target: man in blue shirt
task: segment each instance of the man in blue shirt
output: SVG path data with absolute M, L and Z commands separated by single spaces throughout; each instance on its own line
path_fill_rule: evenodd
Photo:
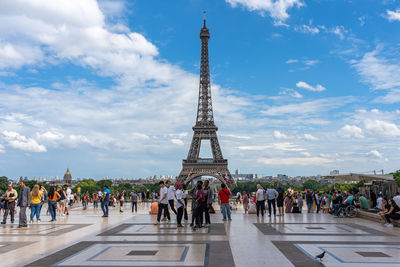
M 104 213 L 102 217 L 108 217 L 109 207 L 110 195 L 111 193 L 107 185 L 105 185 L 104 188 L 102 195 L 101 203 L 101 207 L 103 212 Z
M 347 193 L 347 198 L 343 201 L 343 205 L 348 206 L 352 204 L 353 202 L 354 197 L 353 196 L 351 192 L 349 190 Z

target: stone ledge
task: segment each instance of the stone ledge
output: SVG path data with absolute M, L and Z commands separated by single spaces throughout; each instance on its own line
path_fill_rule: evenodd
M 369 212 L 360 210 L 359 213 L 359 217 L 361 218 L 370 220 L 382 223 L 382 220 L 380 216 L 376 213 Z M 400 220 L 394 221 L 396 220 L 392 220 L 393 225 L 399 227 L 400 227 Z

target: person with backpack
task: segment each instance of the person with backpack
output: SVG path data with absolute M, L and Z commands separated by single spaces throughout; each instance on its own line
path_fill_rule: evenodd
M 231 222 L 231 215 L 229 203 L 229 198 L 231 194 L 230 190 L 225 188 L 227 187 L 226 186 L 223 182 L 221 185 L 221 189 L 218 193 L 218 202 L 221 207 L 221 209 L 223 216 L 223 221 L 226 221 L 228 217 L 229 222 L 230 220 Z
M 257 188 L 256 197 L 257 201 L 256 205 L 257 209 L 257 217 L 259 217 L 259 213 L 261 210 L 261 214 L 262 218 L 264 216 L 265 204 L 265 199 L 264 195 L 265 191 L 264 190 L 260 184 L 257 184 Z

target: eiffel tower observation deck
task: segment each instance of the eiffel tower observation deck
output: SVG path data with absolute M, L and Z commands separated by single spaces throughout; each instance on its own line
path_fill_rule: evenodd
M 205 176 L 212 176 L 224 183 L 232 190 L 236 185 L 235 181 L 229 171 L 227 159 L 224 159 L 218 140 L 217 134 L 218 128 L 214 122 L 211 93 L 210 72 L 209 64 L 208 41 L 210 37 L 209 29 L 206 26 L 205 12 L 204 15 L 204 24 L 200 31 L 201 47 L 201 55 L 200 78 L 198 104 L 196 122 L 195 126 L 193 128 L 194 133 L 189 151 L 187 157 L 183 162 L 183 167 L 178 177 L 178 181 L 188 184 L 192 180 L 198 177 Z M 200 158 L 199 156 L 202 140 L 208 140 L 211 146 L 212 158 Z

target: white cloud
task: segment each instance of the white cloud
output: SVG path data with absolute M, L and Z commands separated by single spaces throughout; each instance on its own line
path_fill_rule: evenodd
M 259 11 L 263 16 L 265 11 L 269 13 L 269 14 L 275 21 L 278 25 L 284 23 L 282 22 L 289 18 L 289 13 L 288 15 L 287 10 L 293 7 L 301 7 L 305 4 L 300 0 L 225 0 L 233 7 L 238 7 L 236 6 L 241 5 L 252 11 Z
M 310 60 L 303 60 L 303 63 L 307 66 L 313 66 L 319 63 L 319 60 L 314 60 L 308 59 Z
M 290 64 L 297 63 L 300 61 L 297 59 L 289 59 L 284 63 L 286 64 Z
M 307 157 L 311 157 L 311 154 L 308 152 L 302 152 L 299 154 L 306 156 Z
M 1 143 L 0 146 L 0 153 L 5 153 L 5 148 Z
M 257 151 L 261 151 L 269 149 L 274 149 L 282 151 L 291 151 L 298 152 L 306 150 L 302 148 L 297 145 L 294 144 L 289 142 L 285 142 L 283 143 L 274 143 L 270 145 L 258 146 L 259 145 L 251 146 L 239 146 L 238 149 L 241 150 Z
M 182 140 L 178 139 L 171 139 L 171 142 L 176 145 L 183 146 L 184 144 L 184 142 Z
M 148 140 L 151 138 L 147 135 L 142 133 L 139 133 L 135 132 L 131 134 L 134 139 L 137 139 Z
M 353 102 L 353 98 L 349 97 L 340 97 L 336 98 L 329 98 L 321 99 L 299 103 L 288 104 L 286 105 L 268 107 L 267 109 L 261 112 L 266 115 L 271 116 L 294 115 L 314 114 L 338 108 L 351 102 Z
M 365 129 L 369 134 L 384 137 L 399 137 L 400 135 L 400 128 L 394 123 L 389 122 L 380 120 L 372 119 L 365 119 L 364 122 L 363 121 Z
M 338 36 L 342 41 L 345 37 L 345 34 L 349 32 L 342 26 L 336 26 L 330 30 L 330 32 Z
M 305 82 L 301 81 L 299 81 L 296 85 L 298 88 L 302 88 L 310 91 L 319 92 L 326 90 L 326 88 L 319 84 L 318 84 L 314 87 L 310 85 Z
M 285 95 L 295 98 L 302 98 L 303 96 L 297 91 L 293 89 L 289 88 L 286 88 L 282 90 L 279 94 L 281 95 Z
M 320 33 L 320 29 L 317 27 L 315 27 L 311 25 L 302 24 L 304 25 L 295 26 L 295 31 L 307 34 L 316 34 Z
M 38 142 L 32 138 L 28 138 L 16 132 L 8 131 L 2 131 L 4 138 L 8 143 L 8 145 L 14 148 L 19 149 L 24 151 L 37 152 L 45 152 L 47 151 L 45 146 L 38 144 Z
M 229 134 L 219 134 L 219 136 L 227 137 L 231 137 L 237 139 L 242 139 L 247 140 L 252 139 L 250 138 L 252 137 L 243 135 Z
M 283 139 L 285 140 L 290 139 L 286 134 L 282 133 L 279 131 L 275 130 L 273 133 L 274 138 L 279 139 Z
M 326 165 L 335 162 L 335 160 L 334 159 L 330 159 L 319 157 L 308 157 L 304 158 L 304 157 L 299 158 L 291 157 L 293 158 L 288 157 L 290 158 L 259 158 L 257 161 L 264 164 L 269 165 L 278 165 L 276 166 L 291 165 L 306 166 L 313 165 L 311 166 L 320 165 Z
M 359 60 L 353 60 L 351 63 L 356 69 L 361 76 L 363 81 L 372 85 L 372 88 L 376 90 L 385 89 L 395 89 L 400 87 L 400 66 L 397 62 L 393 61 L 393 62 L 388 59 L 384 57 L 379 55 L 383 48 L 381 45 L 373 51 L 365 53 L 363 57 Z
M 386 10 L 386 15 L 388 16 L 386 16 L 389 21 L 400 21 L 400 9 L 395 10 L 397 11 Z
M 318 138 L 313 136 L 314 135 L 308 134 L 304 134 L 303 136 L 304 140 L 309 141 L 314 141 L 318 140 Z
M 341 137 L 346 138 L 364 138 L 364 134 L 362 129 L 354 125 L 345 125 L 345 126 L 341 128 L 338 132 Z
M 379 152 L 376 150 L 372 150 L 367 153 L 365 154 L 368 156 L 370 156 L 381 159 L 383 158 L 383 155 Z

